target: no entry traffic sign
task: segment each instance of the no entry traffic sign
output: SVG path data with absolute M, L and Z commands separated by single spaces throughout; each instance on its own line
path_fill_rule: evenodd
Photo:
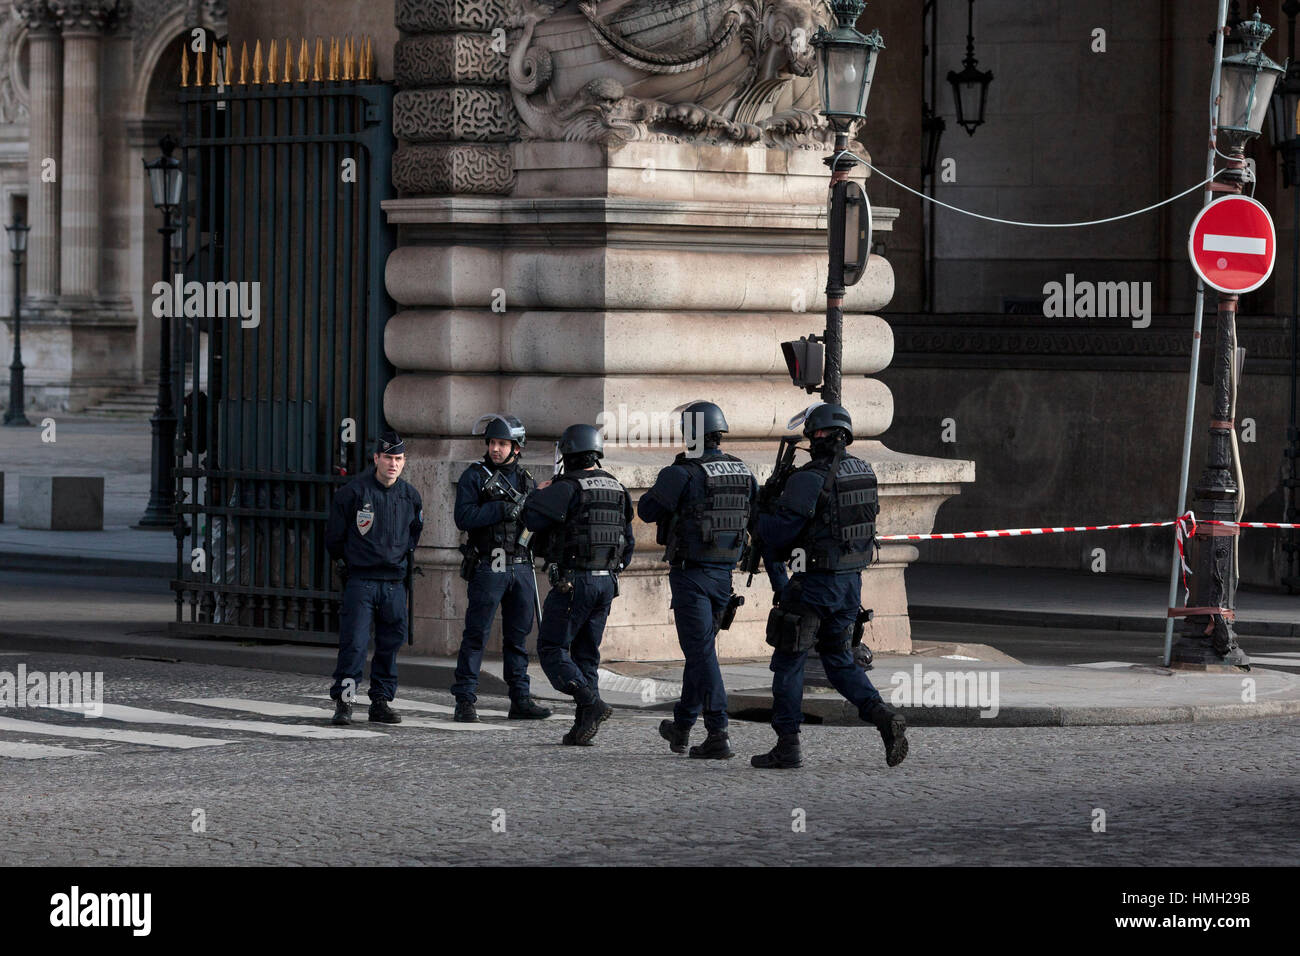
M 1268 279 L 1275 265 L 1276 239 L 1273 223 L 1267 209 L 1260 203 L 1246 196 L 1225 196 L 1205 206 L 1193 221 L 1189 236 L 1189 255 L 1195 272 L 1209 286 L 1223 293 L 1245 293 L 1255 290 Z

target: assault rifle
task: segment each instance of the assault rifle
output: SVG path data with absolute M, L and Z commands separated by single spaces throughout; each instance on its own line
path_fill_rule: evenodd
M 482 489 L 491 495 L 498 495 L 515 505 L 522 507 L 526 497 L 513 487 L 504 477 L 501 471 L 493 471 L 485 482 Z M 537 625 L 540 629 L 541 613 L 540 598 L 537 591 L 536 572 L 531 549 L 532 531 L 525 529 L 519 534 L 518 545 L 528 551 L 530 568 L 533 570 L 535 606 L 537 617 Z
M 758 530 L 758 518 L 760 514 L 773 508 L 794 468 L 794 457 L 798 440 L 797 436 L 785 436 L 781 438 L 773 472 L 760 488 L 757 505 L 750 514 L 747 530 L 748 542 L 738 567 L 741 572 L 748 575 L 746 586 L 751 586 L 754 577 L 758 570 L 762 549 L 762 545 Z

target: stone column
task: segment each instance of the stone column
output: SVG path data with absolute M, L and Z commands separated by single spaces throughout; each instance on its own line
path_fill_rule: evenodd
M 59 193 L 61 177 L 57 176 L 60 159 L 62 84 L 61 44 L 57 18 L 45 0 L 17 0 L 15 7 L 28 28 L 30 95 L 30 132 L 28 150 L 28 210 L 30 227 L 27 272 L 27 297 L 34 301 L 51 300 L 59 295 L 60 267 Z M 52 182 L 47 160 L 53 160 L 55 177 Z
M 825 11 L 816 1 L 709 3 L 706 17 L 672 19 L 678 8 L 627 4 L 607 14 L 504 0 L 398 0 L 398 25 L 406 32 L 395 59 L 428 49 L 423 71 L 399 67 L 399 75 L 426 85 L 399 93 L 394 125 L 403 145 L 394 159 L 394 182 L 405 195 L 384 205 L 401 238 L 386 267 L 386 286 L 401 310 L 387 324 L 384 349 L 399 373 L 385 392 L 385 415 L 398 430 L 413 437 L 407 475 L 423 493 L 426 518 L 415 643 L 424 653 L 454 653 L 466 604 L 451 510 L 456 477 L 483 449 L 467 432 L 483 412 L 506 411 L 523 418 L 530 437 L 524 460 L 539 478 L 550 477 L 553 439 L 570 423 L 605 425 L 607 467 L 638 497 L 674 455 L 671 408 L 697 398 L 719 402 L 731 425 L 724 447 L 766 475 L 787 419 L 814 399 L 789 383 L 778 342 L 822 330 L 825 310 L 827 138 L 810 106 L 808 82 L 780 69 L 806 70 L 808 50 L 795 37 L 809 37 Z M 972 463 L 899 454 L 874 441 L 893 421 L 893 397 L 875 374 L 888 366 L 894 350 L 890 325 L 876 314 L 893 296 L 893 269 L 875 255 L 845 300 L 843 400 L 856 421 L 854 451 L 875 467 L 882 486 L 881 533 L 929 531 L 937 507 L 974 477 Z M 636 523 L 638 550 L 610 619 L 602 650 L 612 660 L 680 657 L 655 528 Z M 877 612 L 867 641 L 877 651 L 911 648 L 903 570 L 918 550 L 889 545 L 864 579 L 864 603 Z M 770 596 L 764 575 L 748 591 L 739 575 L 734 583 L 748 601 L 718 646 L 723 657 L 762 656 Z M 898 210 L 877 208 L 876 231 L 889 231 Z M 509 96 L 499 95 L 503 60 Z
M 99 292 L 100 224 L 100 190 L 99 173 L 101 163 L 99 81 L 101 33 L 117 4 L 115 0 L 50 0 L 50 5 L 59 17 L 64 39 L 63 108 L 61 227 L 62 239 L 60 282 L 62 295 L 66 298 L 91 298 Z

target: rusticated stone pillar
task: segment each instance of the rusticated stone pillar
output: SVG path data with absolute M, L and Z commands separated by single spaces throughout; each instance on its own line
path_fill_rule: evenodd
M 521 0 L 398 0 L 397 76 L 395 185 L 404 195 L 383 205 L 400 238 L 386 266 L 385 285 L 400 309 L 385 328 L 385 351 L 398 372 L 385 393 L 385 417 L 412 440 L 407 472 L 426 502 L 414 644 L 423 653 L 455 653 L 467 604 L 452 513 L 455 479 L 484 448 L 467 434 L 478 416 L 494 410 L 518 415 L 529 430 L 524 462 L 539 479 L 551 476 L 552 441 L 570 423 L 604 425 L 607 467 L 638 497 L 674 455 L 672 408 L 697 398 L 719 402 L 731 426 L 724 446 L 765 476 L 788 419 L 814 399 L 789 383 L 778 343 L 823 329 L 827 260 L 825 135 L 809 106 L 808 37 L 824 12 L 818 0 L 689 4 L 543 5 Z M 855 452 L 874 465 L 882 487 L 881 533 L 929 531 L 937 508 L 973 477 L 973 463 L 900 454 L 873 440 L 892 423 L 894 398 L 875 375 L 893 359 L 893 332 L 879 314 L 894 294 L 893 272 L 887 260 L 875 255 L 844 303 L 843 401 L 855 419 Z M 624 576 L 601 649 L 608 659 L 659 660 L 680 657 L 655 529 L 636 522 L 637 556 Z M 888 544 L 864 578 L 864 601 L 877 612 L 867 639 L 875 650 L 908 650 L 910 635 L 903 571 L 918 549 Z M 762 657 L 770 593 L 763 575 L 748 590 L 739 576 L 733 584 L 748 599 L 732 628 L 718 639 L 721 657 Z M 875 231 L 890 231 L 898 210 L 877 208 Z
M 28 215 L 30 227 L 27 272 L 27 297 L 36 300 L 51 300 L 60 293 L 59 169 L 61 130 L 62 43 L 58 28 L 58 19 L 45 0 L 16 0 L 16 10 L 28 28 L 30 105 L 30 133 L 28 149 Z
M 404 34 L 394 52 L 395 81 L 400 89 L 394 100 L 394 133 L 401 143 L 393 158 L 393 182 L 399 192 L 415 194 L 445 193 L 508 194 L 513 183 L 510 142 L 518 137 L 518 123 L 508 87 L 506 25 L 513 4 L 508 0 L 396 0 L 396 23 Z

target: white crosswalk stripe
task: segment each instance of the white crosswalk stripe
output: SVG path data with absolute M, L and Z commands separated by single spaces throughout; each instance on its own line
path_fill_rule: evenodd
M 178 700 L 174 702 L 281 717 L 302 717 L 326 720 L 332 716 L 332 711 L 320 707 L 279 702 L 237 698 L 191 698 Z M 456 731 L 511 731 L 513 727 L 502 725 L 478 724 L 468 724 L 433 720 L 416 717 L 403 716 L 401 727 L 410 727 Z M 404 707 L 411 709 L 409 702 L 403 702 Z
M 245 732 L 287 737 L 336 739 L 377 738 L 387 735 L 370 731 L 321 726 L 280 724 L 262 721 L 223 719 L 202 717 L 113 704 L 104 704 L 102 718 L 131 723 L 184 726 L 199 728 Z M 82 714 L 89 719 L 98 719 L 93 715 L 87 715 L 78 708 L 58 708 Z
M 0 717 L 0 731 L 11 731 L 20 735 L 60 736 L 72 738 L 101 740 L 177 749 L 186 749 L 230 744 L 237 741 L 155 732 L 145 732 L 113 728 L 106 728 L 81 724 L 73 725 L 53 724 L 31 720 Z
M 98 757 L 99 753 L 62 747 L 30 743 L 0 741 L 0 758 L 31 759 L 41 759 L 84 756 L 89 757 Z
M 1300 668 L 1300 653 L 1292 652 L 1280 652 L 1276 653 L 1249 654 L 1251 661 L 1265 667 Z

